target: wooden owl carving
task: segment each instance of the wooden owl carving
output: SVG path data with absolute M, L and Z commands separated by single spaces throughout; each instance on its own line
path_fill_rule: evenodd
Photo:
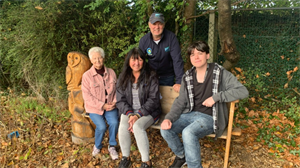
M 91 66 L 91 63 L 88 57 L 81 53 L 77 52 L 69 52 L 67 56 L 68 65 L 66 68 L 66 78 L 67 90 L 71 91 L 72 90 L 76 90 L 81 89 L 81 82 L 83 73 L 88 70 Z

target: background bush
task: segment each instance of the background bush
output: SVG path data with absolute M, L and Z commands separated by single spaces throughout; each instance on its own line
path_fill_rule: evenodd
M 75 1 L 71 0 L 65 1 L 41 1 L 31 0 L 29 1 L 4 1 L 2 5 L 0 25 L 1 31 L 0 37 L 2 41 L 0 45 L 1 77 L 1 87 L 6 88 L 9 86 L 20 91 L 22 90 L 33 93 L 43 100 L 54 97 L 66 96 L 65 71 L 67 64 L 66 55 L 71 51 L 79 51 L 86 55 L 89 49 L 94 46 L 99 46 L 105 49 L 106 55 L 106 65 L 115 69 L 118 74 L 124 60 L 119 58 L 119 53 L 127 49 L 130 44 L 134 43 L 134 23 L 130 16 L 131 12 L 125 1 L 99 1 L 95 2 L 80 0 Z

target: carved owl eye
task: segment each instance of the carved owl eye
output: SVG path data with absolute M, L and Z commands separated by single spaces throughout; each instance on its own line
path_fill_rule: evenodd
M 75 56 L 74 54 L 74 61 L 73 59 L 74 63 L 73 61 L 73 67 L 77 66 L 81 61 L 81 57 L 80 56 L 76 54 Z

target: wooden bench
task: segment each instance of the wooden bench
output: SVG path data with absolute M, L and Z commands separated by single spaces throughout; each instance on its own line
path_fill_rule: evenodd
M 228 127 L 227 128 L 219 138 L 224 139 L 226 139 L 226 144 L 224 160 L 224 168 L 227 168 L 228 164 L 229 154 L 230 149 L 231 137 L 232 135 L 236 136 L 240 136 L 241 134 L 241 129 L 239 128 L 232 128 L 233 122 L 234 113 L 235 105 L 238 101 L 239 100 L 228 103 L 227 104 L 229 115 Z M 162 115 L 161 115 L 159 123 L 155 125 L 152 125 L 151 128 L 158 129 L 160 129 L 161 122 L 162 122 L 165 116 L 170 110 L 174 100 L 175 100 L 176 97 L 178 97 L 179 93 L 175 92 L 171 86 L 160 86 L 160 91 L 162 98 L 160 101 L 161 102 L 162 110 Z M 206 135 L 209 137 L 215 137 L 215 134 L 209 134 L 211 135 Z

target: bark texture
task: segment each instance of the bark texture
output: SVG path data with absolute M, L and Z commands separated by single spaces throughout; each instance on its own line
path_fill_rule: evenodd
M 153 8 L 151 4 L 151 1 L 153 0 L 147 0 L 147 13 L 149 18 L 153 12 Z
M 185 23 L 189 28 L 184 32 L 182 46 L 181 45 L 182 52 L 186 57 L 187 62 L 185 63 L 184 67 L 185 71 L 191 68 L 192 67 L 189 56 L 187 55 L 186 54 L 187 47 L 193 42 L 194 30 L 194 25 L 193 27 L 194 22 L 194 18 L 191 18 L 195 13 L 197 1 L 195 0 L 186 0 L 187 5 L 186 3 L 184 10 L 184 16 L 186 19 L 186 23 Z
M 228 70 L 229 70 L 234 67 L 234 66 L 238 61 L 240 57 L 240 55 L 236 48 L 236 46 L 233 39 L 231 24 L 231 0 L 222 0 L 218 2 L 218 11 L 219 9 L 218 24 L 219 34 L 221 49 L 220 55 L 224 55 L 226 59 L 227 60 L 223 63 L 223 67 Z

